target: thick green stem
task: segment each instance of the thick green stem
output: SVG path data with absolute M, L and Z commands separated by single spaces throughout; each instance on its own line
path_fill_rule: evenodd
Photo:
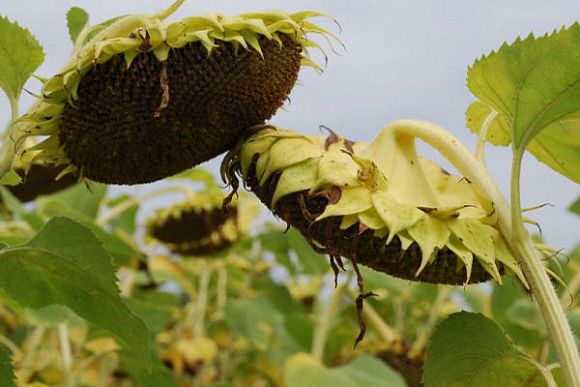
M 7 129 L 6 133 L 3 136 L 2 152 L 0 158 L 0 178 L 10 171 L 14 158 L 17 153 L 16 147 L 19 142 L 20 137 L 25 133 L 23 132 L 19 133 L 16 129 L 15 121 L 18 117 L 19 113 L 18 101 L 18 97 L 10 98 L 11 108 L 11 122 Z
M 345 289 L 347 288 L 349 280 L 347 282 L 332 290 L 329 298 L 323 308 L 322 299 L 319 297 L 318 317 L 315 328 L 311 352 L 312 356 L 321 362 L 322 362 L 323 358 L 325 345 L 331 325 L 331 318 L 335 315 L 340 304 L 341 298 Z
M 580 386 L 580 360 L 574 337 L 557 294 L 548 276 L 542 261 L 542 255 L 534 245 L 524 225 L 521 210 L 520 180 L 523 151 L 514 150 L 512 165 L 511 188 L 511 210 L 513 233 L 513 246 L 522 262 L 522 268 L 532 290 L 533 295 L 543 315 L 556 350 L 564 376 L 568 386 Z
M 403 136 L 410 136 L 419 138 L 432 146 L 457 168 L 463 175 L 471 181 L 479 192 L 493 201 L 498 218 L 498 227 L 505 241 L 521 266 L 531 289 L 548 327 L 559 358 L 565 379 L 569 386 L 580 386 L 580 362 L 574 337 L 571 330 L 555 291 L 548 277 L 539 252 L 535 247 L 529 235 L 524 228 L 521 213 L 519 182 L 522 152 L 515 152 L 512 172 L 511 209 L 496 185 L 486 171 L 482 163 L 478 160 L 451 134 L 437 125 L 428 122 L 407 120 L 394 122 L 391 127 Z

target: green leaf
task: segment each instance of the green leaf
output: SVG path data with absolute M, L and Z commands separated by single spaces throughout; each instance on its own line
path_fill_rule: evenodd
M 255 298 L 243 299 L 236 299 L 229 301 L 226 307 L 226 323 L 232 331 L 239 335 L 244 337 L 256 348 L 267 353 L 269 360 L 280 366 L 282 366 L 287 357 L 293 353 L 303 350 L 300 345 L 290 333 L 285 328 L 285 317 L 264 294 Z
M 19 184 L 23 181 L 22 180 L 21 176 L 13 170 L 9 170 L 5 175 L 0 178 L 0 185 L 14 186 Z
M 79 199 L 79 207 L 75 208 L 72 200 L 61 197 L 69 202 L 62 201 L 60 196 L 56 195 L 52 195 L 51 197 L 43 198 L 38 201 L 38 212 L 47 217 L 65 216 L 72 218 L 91 230 L 103 244 L 104 248 L 114 257 L 114 265 L 117 267 L 128 265 L 140 257 L 140 252 L 135 249 L 126 241 L 119 236 L 108 232 L 95 224 L 94 217 L 98 209 L 92 206 L 98 203 L 100 203 L 105 192 L 96 191 L 92 198 L 83 199 Z M 74 198 L 77 195 L 70 195 Z M 76 193 L 74 189 L 71 193 Z
M 0 346 L 0 387 L 15 387 L 14 378 L 14 372 L 12 363 L 9 355 L 6 349 L 2 346 Z
M 126 372 L 131 375 L 134 381 L 141 387 L 176 387 L 177 385 L 175 378 L 172 372 L 156 357 L 153 359 L 153 363 L 150 372 L 143 369 L 138 360 L 133 355 L 122 352 L 120 357 L 121 365 Z
M 284 371 L 285 382 L 290 387 L 333 387 L 337 386 L 346 387 L 363 387 L 372 386 L 395 387 L 405 387 L 406 385 L 401 376 L 381 361 L 373 357 L 366 355 L 358 358 L 346 365 L 334 368 L 327 368 L 321 364 L 311 356 L 304 353 L 299 353 L 288 359 Z
M 461 312 L 452 315 L 441 323 L 435 331 L 427 350 L 423 379 L 425 387 L 448 387 L 455 386 L 476 387 L 492 386 L 513 387 L 525 385 L 530 386 L 547 386 L 546 381 L 543 376 L 542 371 L 548 372 L 533 360 L 517 350 L 502 328 L 495 322 L 479 314 Z
M 570 211 L 575 214 L 580 216 L 580 196 L 575 202 L 570 205 L 569 210 Z
M 557 172 L 578 182 L 580 178 L 580 173 L 577 167 L 580 163 L 580 116 L 577 120 L 568 120 L 552 125 L 546 130 L 540 132 L 527 146 L 527 150 L 539 160 Z M 505 117 L 500 114 L 490 124 L 487 134 L 487 141 L 497 146 L 508 146 L 511 142 L 510 127 Z M 481 129 L 485 120 L 490 113 L 492 109 L 479 101 L 472 103 L 467 112 L 467 125 L 473 133 L 478 133 Z
M 296 254 L 300 263 L 302 264 L 302 272 L 306 274 L 322 274 L 329 271 L 330 265 L 327 256 L 316 253 L 300 233 L 292 227 L 286 234 L 289 244 Z
M 42 47 L 33 35 L 26 29 L 21 27 L 15 22 L 13 23 L 6 18 L 0 16 L 0 86 L 7 95 L 12 104 L 18 101 L 19 97 L 26 82 L 32 73 L 41 65 L 44 60 L 44 55 Z
M 111 257 L 102 246 L 100 241 L 87 229 L 74 221 L 62 217 L 52 219 L 40 230 L 38 234 L 25 244 L 0 250 L 0 287 L 23 306 L 34 308 L 40 308 L 53 304 L 65 305 L 82 318 L 112 333 L 126 349 L 130 351 L 141 364 L 149 366 L 151 362 L 149 351 L 147 327 L 127 306 L 120 298 Z
M 69 31 L 69 35 L 73 43 L 74 44 L 79 34 L 82 30 L 87 24 L 89 19 L 88 13 L 84 9 L 75 6 L 70 8 L 66 15 L 67 22 L 67 26 Z
M 129 235 L 133 235 L 137 231 L 136 217 L 139 209 L 139 205 L 135 203 L 132 207 L 108 222 L 113 228 L 117 228 Z M 112 208 L 123 203 L 128 202 L 134 202 L 134 198 L 128 195 L 123 194 L 108 202 L 106 207 Z
M 491 297 L 491 307 L 494 320 L 502 326 L 513 339 L 521 346 L 532 349 L 536 349 L 544 338 L 545 328 L 543 321 L 540 317 L 537 308 L 524 290 L 520 282 L 512 278 L 505 278 L 503 285 L 495 284 L 493 290 Z
M 95 219 L 98 214 L 101 204 L 107 193 L 108 188 L 105 184 L 91 183 L 90 188 L 83 184 L 78 184 L 59 192 L 48 196 L 44 196 L 38 199 L 38 206 L 41 210 L 41 212 L 45 211 L 45 208 L 50 207 L 55 201 L 64 204 L 72 217 L 85 216 L 91 219 Z M 62 215 L 60 214 L 48 214 L 51 216 Z M 70 214 L 61 214 L 68 216 Z
M 503 137 L 505 142 L 505 132 L 509 132 L 509 140 L 514 143 L 516 149 L 528 148 L 538 159 L 576 182 L 580 182 L 580 54 L 580 25 L 576 23 L 571 26 L 538 38 L 530 35 L 525 39 L 518 39 L 510 45 L 504 44 L 499 50 L 479 59 L 468 71 L 468 87 L 484 106 L 472 106 L 468 112 L 468 124 L 472 130 L 479 131 L 482 121 L 480 116 L 482 109 L 495 110 L 500 114 L 488 137 L 492 142 L 491 134 Z
M 200 182 L 205 184 L 207 188 L 216 188 L 217 184 L 213 174 L 206 170 L 201 168 L 192 168 L 194 169 L 189 169 L 170 177 L 169 179 L 181 179 L 190 180 L 194 182 Z
M 175 296 L 168 293 L 158 292 L 144 292 L 141 294 L 137 293 L 131 298 L 126 301 L 131 308 L 146 324 L 151 334 L 156 334 L 164 330 L 175 312 L 178 302 Z
M 25 316 L 27 323 L 56 327 L 61 324 L 65 323 L 70 326 L 86 326 L 85 321 L 80 318 L 66 306 L 55 304 L 54 304 L 41 308 L 35 309 L 25 308 Z
M 2 202 L 9 210 L 18 215 L 25 221 L 27 222 L 32 229 L 37 230 L 44 224 L 43 220 L 35 214 L 27 210 L 17 198 L 13 195 L 4 187 L 0 187 L 0 195 L 2 199 Z

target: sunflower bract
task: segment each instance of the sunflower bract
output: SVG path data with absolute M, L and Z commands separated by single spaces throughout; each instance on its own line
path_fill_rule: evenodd
M 364 265 L 400 278 L 442 284 L 468 284 L 494 279 L 501 282 L 501 275 L 506 272 L 516 273 L 523 281 L 522 273 L 497 229 L 493 203 L 478 195 L 466 179 L 450 174 L 433 162 L 416 156 L 414 142 L 400 137 L 387 126 L 371 144 L 349 142 L 332 132 L 329 137 L 302 135 L 270 126 L 242 142 L 226 156 L 224 170 L 239 174 L 247 185 L 274 213 L 299 230 L 316 250 L 337 257 L 342 256 Z
M 320 34 L 327 38 L 330 34 L 306 19 L 322 14 L 311 12 L 294 13 L 272 12 L 230 17 L 214 14 L 186 18 L 176 22 L 166 22 L 154 16 L 128 16 L 119 19 L 97 33 L 80 35 L 71 59 L 59 73 L 45 81 L 40 98 L 18 122 L 19 128 L 29 136 L 48 136 L 42 142 L 25 150 L 35 155 L 32 160 L 66 166 L 63 173 L 75 171 L 82 177 L 109 184 L 140 184 L 162 179 L 210 159 L 231 148 L 246 128 L 263 123 L 271 117 L 284 102 L 296 82 L 301 64 L 321 69 L 308 56 L 308 49 L 321 49 L 317 44 L 307 39 L 306 34 Z

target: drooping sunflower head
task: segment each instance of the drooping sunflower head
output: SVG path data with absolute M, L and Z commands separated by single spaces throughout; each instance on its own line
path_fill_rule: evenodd
M 413 139 L 398 134 L 392 127 L 386 127 L 371 144 L 348 141 L 332 132 L 329 137 L 304 135 L 270 126 L 241 143 L 225 157 L 223 169 L 230 181 L 234 173 L 239 174 L 247 185 L 274 213 L 299 230 L 317 251 L 327 253 L 332 257 L 347 257 L 353 261 L 400 278 L 442 284 L 468 284 L 494 279 L 501 282 L 501 275 L 509 270 L 523 278 L 520 270 L 497 229 L 493 203 L 478 194 L 466 179 L 450 174 L 433 162 L 417 156 Z
M 42 195 L 48 195 L 65 189 L 77 183 L 78 179 L 74 173 L 65 176 L 58 179 L 56 179 L 63 171 L 65 167 L 42 163 L 34 163 L 29 168 L 28 173 L 21 169 L 16 170 L 22 179 L 21 184 L 6 187 L 10 192 L 23 203 L 30 202 Z
M 73 172 L 62 177 L 62 172 L 67 167 L 60 165 L 58 166 L 41 162 L 31 162 L 24 166 L 22 161 L 26 162 L 26 158 L 16 158 L 13 163 L 12 168 L 22 181 L 16 185 L 10 186 L 6 186 L 6 189 L 21 202 L 26 203 L 33 201 L 40 196 L 52 194 L 68 188 L 77 183 L 78 178 Z
M 323 16 L 315 12 L 300 12 L 296 13 L 272 12 L 245 14 L 233 17 L 216 14 L 189 17 L 176 22 L 165 22 L 169 12 L 164 11 L 158 15 L 134 15 L 122 17 L 110 23 L 86 29 L 79 35 L 70 61 L 55 75 L 44 82 L 40 98 L 19 121 L 19 128 L 29 136 L 47 136 L 43 142 L 26 150 L 35 154 L 35 159 L 65 167 L 65 172 L 76 171 L 82 177 L 109 184 L 137 184 L 151 182 L 179 172 L 216 156 L 232 147 L 245 129 L 269 119 L 284 102 L 295 84 L 301 66 L 305 65 L 320 69 L 309 57 L 309 49 L 321 47 L 307 38 L 307 34 L 318 34 L 327 39 L 330 33 L 309 21 L 312 16 Z
M 250 221 L 246 219 L 249 211 L 251 218 L 251 204 L 244 200 L 246 208 L 242 209 L 236 200 L 226 207 L 222 204 L 226 196 L 222 193 L 209 191 L 196 193 L 185 201 L 174 205 L 168 208 L 158 210 L 146 223 L 146 238 L 150 241 L 156 241 L 167 247 L 173 253 L 185 256 L 193 256 L 210 255 L 222 251 L 236 243 L 245 232 Z

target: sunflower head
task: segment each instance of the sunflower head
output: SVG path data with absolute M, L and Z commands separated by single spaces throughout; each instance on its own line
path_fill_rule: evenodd
M 167 247 L 173 253 L 185 256 L 198 256 L 215 254 L 224 250 L 236 243 L 245 232 L 253 216 L 252 206 L 247 197 L 240 199 L 245 204 L 240 207 L 238 199 L 224 208 L 223 203 L 226 196 L 220 192 L 208 191 L 191 195 L 186 201 L 176 204 L 169 208 L 161 209 L 155 212 L 146 223 L 146 240 L 151 241 L 156 241 Z
M 23 179 L 18 185 L 6 187 L 19 201 L 25 203 L 33 201 L 41 195 L 48 195 L 65 189 L 77 183 L 78 177 L 74 174 L 67 174 L 57 179 L 64 170 L 64 166 L 58 166 L 42 163 L 36 163 L 29 165 L 27 173 L 24 169 L 15 169 L 16 173 Z
M 231 16 L 216 14 L 189 17 L 176 22 L 165 22 L 168 11 L 157 15 L 133 15 L 122 17 L 111 23 L 86 29 L 79 36 L 70 60 L 58 73 L 44 82 L 39 99 L 18 122 L 19 128 L 29 136 L 46 136 L 44 141 L 25 150 L 34 154 L 34 159 L 64 167 L 66 172 L 75 171 L 82 177 L 109 184 L 135 184 L 151 182 L 179 172 L 216 156 L 232 147 L 245 129 L 269 119 L 284 102 L 296 82 L 301 65 L 319 68 L 308 56 L 309 49 L 321 47 L 307 38 L 307 34 L 319 34 L 328 39 L 329 33 L 307 20 L 321 14 L 310 12 L 287 13 L 281 12 L 254 13 Z
M 501 275 L 508 270 L 523 278 L 520 270 L 497 229 L 493 203 L 478 194 L 466 179 L 449 173 L 433 162 L 417 156 L 414 141 L 400 136 L 388 126 L 371 144 L 349 141 L 332 132 L 329 137 L 304 135 L 270 126 L 242 142 L 226 157 L 223 169 L 230 178 L 237 172 L 249 187 L 274 213 L 299 230 L 317 251 L 327 253 L 332 257 L 347 257 L 353 261 L 400 278 L 442 284 L 461 284 L 481 282 L 492 278 L 501 282 Z

